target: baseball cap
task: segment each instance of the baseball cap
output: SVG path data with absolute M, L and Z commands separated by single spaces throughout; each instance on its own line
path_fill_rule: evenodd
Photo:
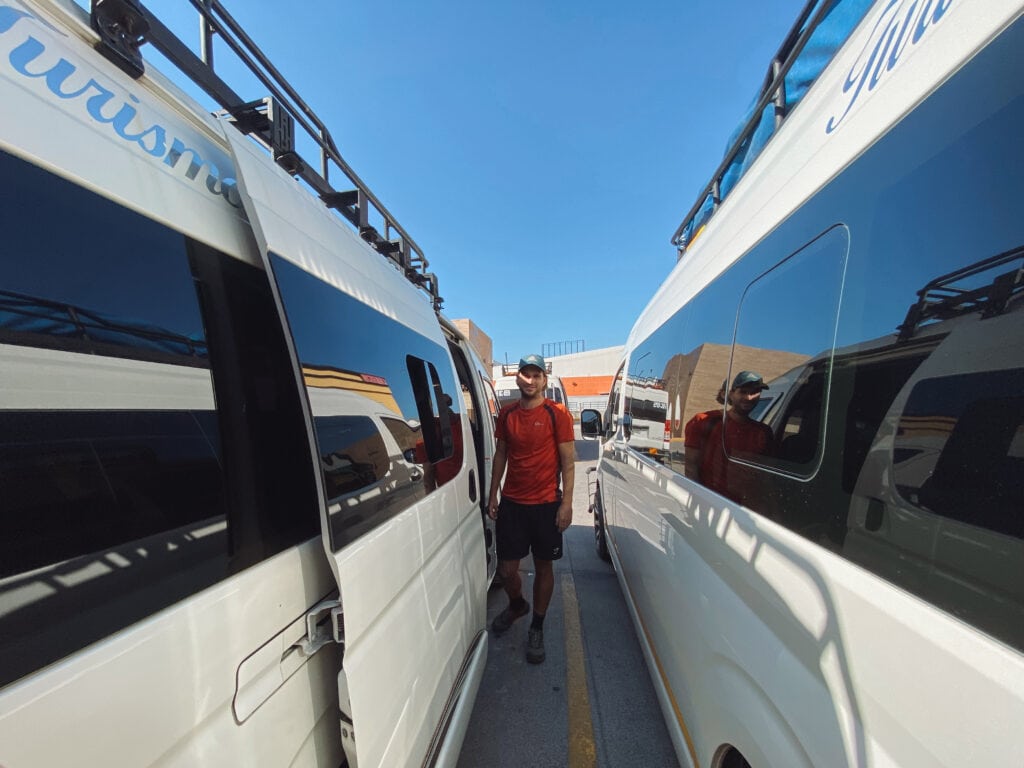
M 547 369 L 546 362 L 542 356 L 538 354 L 528 354 L 521 358 L 518 369 L 520 371 L 526 367 L 534 366 L 539 368 L 546 373 Z
M 731 389 L 735 389 L 744 386 L 753 384 L 760 385 L 760 389 L 764 390 L 770 388 L 764 383 L 760 374 L 752 371 L 742 371 L 734 378 Z

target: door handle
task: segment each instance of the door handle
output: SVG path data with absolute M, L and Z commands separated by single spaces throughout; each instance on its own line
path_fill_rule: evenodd
M 477 501 L 477 485 L 475 477 L 475 470 L 470 468 L 469 475 L 469 495 L 471 503 Z
M 867 531 L 876 532 L 880 530 L 882 526 L 884 518 L 885 505 L 883 501 L 874 497 L 869 497 L 867 509 L 865 515 L 864 527 Z
M 324 646 L 332 642 L 344 645 L 343 618 L 343 613 L 340 600 L 326 600 L 313 607 L 306 615 L 306 635 L 294 644 L 301 649 L 304 655 L 311 656 Z

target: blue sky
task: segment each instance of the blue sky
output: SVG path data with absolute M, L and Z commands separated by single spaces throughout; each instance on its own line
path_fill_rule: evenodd
M 423 250 L 438 281 L 448 317 L 470 317 L 493 341 L 496 361 L 513 360 L 548 343 L 582 340 L 587 350 L 622 344 L 637 316 L 676 261 L 670 237 L 720 161 L 726 141 L 759 88 L 770 61 L 804 4 L 803 0 L 720 0 L 548 1 L 312 0 L 287 4 L 265 0 L 223 0 L 229 10 L 330 129 L 342 155 Z M 150 0 L 147 6 L 195 48 L 197 22 L 188 0 Z M 252 100 L 264 94 L 255 86 L 241 93 Z M 217 48 L 219 66 L 229 55 Z

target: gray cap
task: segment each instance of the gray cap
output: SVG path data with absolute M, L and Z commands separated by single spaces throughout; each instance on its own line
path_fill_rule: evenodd
M 758 385 L 761 390 L 770 388 L 764 383 L 760 374 L 752 371 L 742 371 L 734 378 L 731 389 L 735 389 L 749 385 Z

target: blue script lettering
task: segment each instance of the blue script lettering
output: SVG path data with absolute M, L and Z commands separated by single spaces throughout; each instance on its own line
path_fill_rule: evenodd
M 75 82 L 79 67 L 61 56 L 51 66 L 46 66 L 47 45 L 28 34 L 9 54 L 8 61 L 15 72 L 27 78 L 43 80 L 48 91 L 62 101 L 81 100 L 85 96 L 85 113 L 97 124 L 110 126 L 116 135 L 139 148 L 150 156 L 163 159 L 163 163 L 174 169 L 186 152 L 191 156 L 185 176 L 194 182 L 202 169 L 207 168 L 205 186 L 210 193 L 222 197 L 233 207 L 242 208 L 236 180 L 228 176 L 222 177 L 220 169 L 211 162 L 205 162 L 196 151 L 188 147 L 178 138 L 174 138 L 168 151 L 167 129 L 159 124 L 144 126 L 139 119 L 138 110 L 134 105 L 142 102 L 129 93 L 126 100 L 119 100 L 115 92 L 91 78 L 82 85 Z M 0 4 L 0 34 L 7 34 L 21 20 L 26 18 L 39 23 L 31 13 Z
M 0 33 L 5 33 L 11 29 L 20 19 L 31 16 L 28 12 L 5 6 L 0 6 Z
M 895 67 L 908 46 L 917 45 L 929 27 L 939 22 L 955 0 L 891 0 L 884 7 L 876 21 L 868 40 L 846 78 L 841 93 L 851 94 L 845 109 L 838 117 L 834 115 L 826 123 L 826 134 L 836 130 L 865 90 L 872 92 L 885 75 Z

